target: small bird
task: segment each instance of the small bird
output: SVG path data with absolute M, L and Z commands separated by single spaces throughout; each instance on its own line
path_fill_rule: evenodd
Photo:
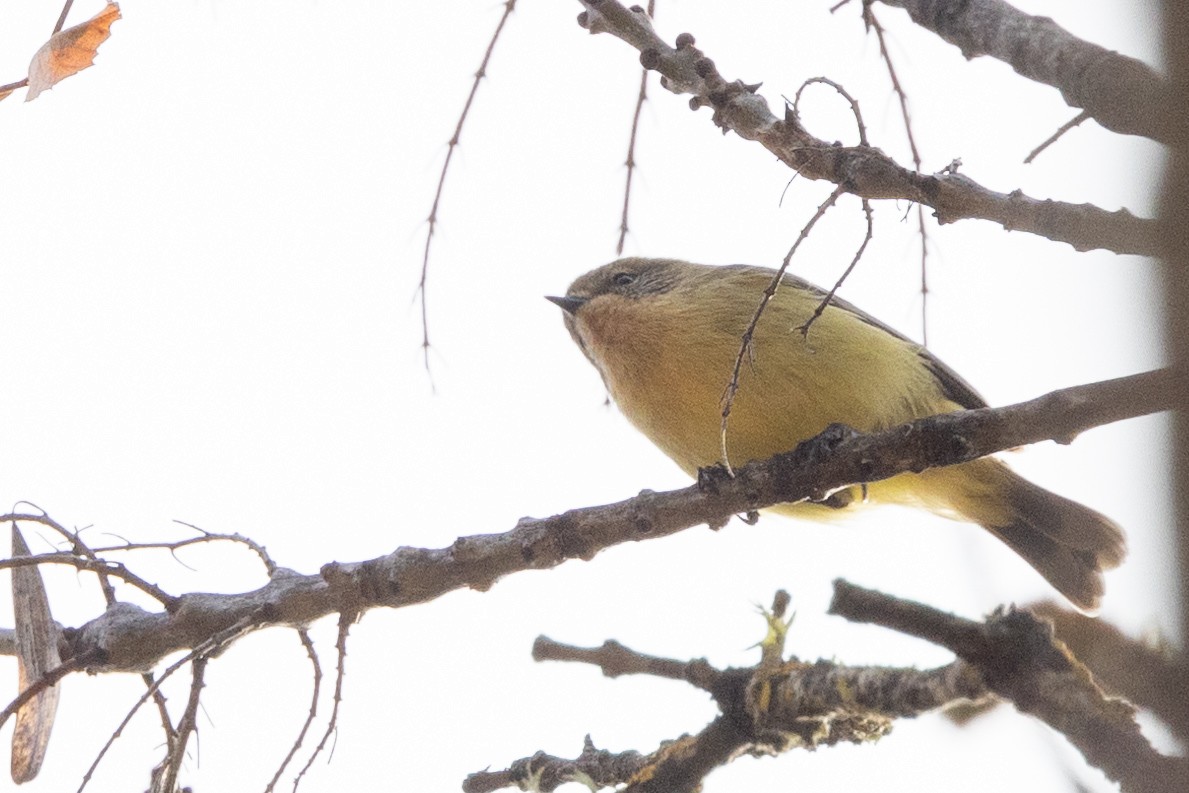
M 629 421 L 692 477 L 702 468 L 722 461 L 722 406 L 744 335 L 774 270 L 748 265 L 711 266 L 670 259 L 624 258 L 593 270 L 575 280 L 564 297 L 547 298 L 562 308 L 569 333 L 601 375 L 609 393 Z M 876 431 L 926 416 L 986 406 L 984 401 L 967 382 L 927 350 L 847 302 L 834 297 L 805 333 L 802 328 L 825 298 L 824 290 L 786 273 L 760 319 L 741 370 L 726 432 L 731 465 L 737 465 L 787 451 L 836 422 L 861 431 Z M 1120 565 L 1126 550 L 1121 528 L 1101 514 L 1031 483 L 994 458 L 987 457 L 962 464 L 903 474 L 832 495 L 827 501 L 778 505 L 770 511 L 826 519 L 865 501 L 918 506 L 948 518 L 978 523 L 1008 545 L 1076 606 L 1090 612 L 1098 607 L 1103 591 L 1102 572 Z

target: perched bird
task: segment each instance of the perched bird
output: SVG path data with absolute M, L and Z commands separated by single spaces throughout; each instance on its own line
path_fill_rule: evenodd
M 755 266 L 707 266 L 669 259 L 623 258 L 575 279 L 565 297 L 548 298 L 565 311 L 565 323 L 577 345 L 600 373 L 612 398 L 630 421 L 688 474 L 721 461 L 722 405 L 746 329 L 775 271 Z M 820 288 L 787 274 L 759 320 L 740 375 L 726 431 L 731 465 L 737 465 L 790 450 L 836 421 L 863 432 L 884 429 L 924 416 L 986 406 L 968 383 L 928 351 L 852 305 L 834 298 L 805 334 L 800 329 L 826 296 Z M 862 487 L 867 501 L 918 506 L 950 518 L 977 523 L 1005 542 L 1076 606 L 1095 610 L 1103 593 L 1102 571 L 1118 566 L 1126 552 L 1121 528 L 1101 514 L 1031 483 L 992 457 L 898 476 Z M 819 503 L 802 502 L 775 506 L 773 511 L 820 519 L 857 500 L 854 492 Z

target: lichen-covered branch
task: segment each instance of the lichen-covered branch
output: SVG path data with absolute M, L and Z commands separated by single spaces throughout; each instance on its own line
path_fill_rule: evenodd
M 595 749 L 589 738 L 580 756 L 572 760 L 539 753 L 513 762 L 506 770 L 479 772 L 468 777 L 462 788 L 469 793 L 484 793 L 506 787 L 550 791 L 567 782 L 585 782 L 593 789 L 623 785 L 623 793 L 691 793 L 700 789 L 706 774 L 738 757 L 775 755 L 799 748 L 812 749 L 844 743 L 860 743 L 877 740 L 889 732 L 895 718 L 910 718 L 950 704 L 989 696 L 976 670 L 961 661 L 933 670 L 880 667 L 852 667 L 824 660 L 808 663 L 763 651 L 761 661 L 754 667 L 717 670 L 703 660 L 683 661 L 646 656 L 611 640 L 596 648 L 578 648 L 539 638 L 534 645 L 534 658 L 596 664 L 608 675 L 648 674 L 670 679 L 682 679 L 711 693 L 722 714 L 696 734 L 665 742 L 647 755 L 632 751 L 618 754 Z
M 1140 135 L 1167 143 L 1169 137 L 1161 118 L 1168 87 L 1163 77 L 1148 65 L 1074 36 L 1050 18 L 1029 15 L 1001 0 L 881 0 L 884 4 L 905 9 L 914 22 L 959 48 L 968 60 L 985 54 L 1003 61 L 1022 76 L 1057 88 L 1069 106 L 1083 109 L 1102 126 L 1118 133 Z
M 620 784 L 632 778 L 645 764 L 648 758 L 635 750 L 618 753 L 597 749 L 588 735 L 580 755 L 572 760 L 540 752 L 512 763 L 507 770 L 475 772 L 462 783 L 463 793 L 486 793 L 517 785 L 523 790 L 537 790 L 547 793 L 568 782 L 580 782 L 595 790 Z
M 989 690 L 1013 702 L 1020 711 L 1034 715 L 1066 736 L 1092 766 L 1098 767 L 1130 793 L 1171 793 L 1182 790 L 1178 780 L 1186 761 L 1158 754 L 1143 736 L 1135 719 L 1136 708 L 1126 701 L 1105 695 L 1088 671 L 1053 634 L 1051 625 L 1026 611 L 1011 609 L 997 611 L 984 622 L 969 621 L 926 606 L 837 581 L 830 612 L 855 621 L 874 623 L 945 646 L 978 671 Z
M 1112 213 L 1089 204 L 1077 204 L 1032 198 L 1017 190 L 1007 193 L 991 190 L 952 169 L 936 174 L 923 174 L 903 167 L 875 146 L 839 146 L 811 135 L 790 107 L 781 119 L 772 113 L 766 101 L 756 93 L 760 85 L 723 78 L 712 60 L 694 45 L 694 37 L 683 32 L 672 47 L 656 34 L 645 12 L 629 10 L 615 0 L 581 0 L 585 9 L 578 22 L 593 33 L 609 32 L 639 50 L 642 65 L 661 73 L 663 86 L 674 93 L 691 95 L 691 108 L 711 107 L 713 121 L 721 128 L 763 145 L 797 173 L 809 179 L 829 181 L 862 198 L 907 200 L 931 207 L 940 224 L 975 218 L 996 222 L 1008 230 L 1024 231 L 1069 244 L 1078 250 L 1106 249 L 1121 253 L 1152 255 L 1156 254 L 1154 221 L 1136 217 L 1124 208 Z
M 877 624 L 944 646 L 959 656 L 955 662 L 932 670 L 849 666 L 833 661 L 804 662 L 782 654 L 785 624 L 776 611 L 767 614 L 770 634 L 760 643 L 761 660 L 753 667 L 718 670 L 703 660 L 681 661 L 642 654 L 611 640 L 595 648 L 570 647 L 542 638 L 534 644 L 534 658 L 594 664 L 610 676 L 644 674 L 686 681 L 711 693 L 721 714 L 699 733 L 667 742 L 648 754 L 595 752 L 589 740 L 581 756 L 574 760 L 538 754 L 513 762 L 506 771 L 474 773 L 463 786 L 471 793 L 513 786 L 548 791 L 568 781 L 586 781 L 592 789 L 622 785 L 625 793 L 684 793 L 699 790 L 705 774 L 741 755 L 775 755 L 794 749 L 873 741 L 887 734 L 896 718 L 911 718 L 945 706 L 1003 698 L 1062 733 L 1096 767 L 1121 784 L 1124 793 L 1174 793 L 1188 761 L 1158 754 L 1143 736 L 1135 719 L 1137 709 L 1129 702 L 1106 695 L 1086 668 L 1053 633 L 1052 625 L 1028 611 L 1001 608 L 982 621 L 974 621 L 838 580 L 829 612 L 853 621 Z

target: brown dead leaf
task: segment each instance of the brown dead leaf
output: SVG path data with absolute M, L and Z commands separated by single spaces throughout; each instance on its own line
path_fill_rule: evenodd
M 92 65 L 98 48 L 109 36 L 112 23 L 121 17 L 118 4 L 110 1 L 105 9 L 87 22 L 61 31 L 50 38 L 35 54 L 29 66 L 27 101 L 35 99 L 42 91 L 50 89 L 58 82 Z
M 61 664 L 57 644 L 58 630 L 51 616 L 46 592 L 38 566 L 12 568 L 13 607 L 18 661 L 19 690 L 23 691 L 40 680 L 46 673 Z M 17 711 L 12 741 L 11 777 L 19 784 L 33 779 L 41 769 L 55 717 L 59 696 L 59 686 L 53 685 L 40 692 Z M 12 530 L 13 557 L 29 556 L 29 549 L 14 522 Z

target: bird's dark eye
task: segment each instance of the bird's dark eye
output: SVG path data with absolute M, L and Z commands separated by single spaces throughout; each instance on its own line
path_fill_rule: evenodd
M 637 277 L 636 273 L 627 272 L 617 272 L 612 277 L 612 283 L 617 286 L 625 286 L 629 285 L 635 281 Z

